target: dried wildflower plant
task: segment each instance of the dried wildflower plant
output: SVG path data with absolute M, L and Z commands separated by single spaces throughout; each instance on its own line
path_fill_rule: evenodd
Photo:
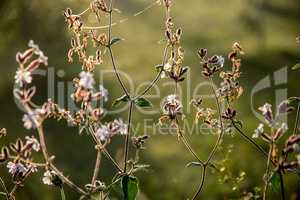
M 43 172 L 42 182 L 47 185 L 56 187 L 60 189 L 62 199 L 66 199 L 63 187 L 68 186 L 79 194 L 80 199 L 92 199 L 96 197 L 102 200 L 111 198 L 111 190 L 115 187 L 121 187 L 123 200 L 132 200 L 136 199 L 139 187 L 136 172 L 147 169 L 149 165 L 140 162 L 139 155 L 145 148 L 145 143 L 149 139 L 148 135 L 132 136 L 132 115 L 135 107 L 151 107 L 151 103 L 144 97 L 160 79 L 171 79 L 174 83 L 174 91 L 165 98 L 161 108 L 162 112 L 158 122 L 161 126 L 166 125 L 176 130 L 178 138 L 195 160 L 187 164 L 188 167 L 194 166 L 202 169 L 200 184 L 192 199 L 198 199 L 203 188 L 209 169 L 219 174 L 219 182 L 232 182 L 232 190 L 237 190 L 240 184 L 247 176 L 242 170 L 238 176 L 234 176 L 227 167 L 229 155 L 234 149 L 230 147 L 224 159 L 216 160 L 216 154 L 223 149 L 222 143 L 225 134 L 236 132 L 253 145 L 267 158 L 267 168 L 264 178 L 265 186 L 262 192 L 258 187 L 252 192 L 245 192 L 245 198 L 251 199 L 266 198 L 268 187 L 273 182 L 279 180 L 283 200 L 285 197 L 283 175 L 287 172 L 294 172 L 298 170 L 300 165 L 300 136 L 298 135 L 299 105 L 293 134 L 288 137 L 284 147 L 279 147 L 278 142 L 288 130 L 287 124 L 280 122 L 280 117 L 292 111 L 291 101 L 299 101 L 300 97 L 293 97 L 281 103 L 278 107 L 274 116 L 270 103 L 259 108 L 266 122 L 259 125 L 253 135 L 253 139 L 242 131 L 242 122 L 237 118 L 238 113 L 233 106 L 234 102 L 238 101 L 243 93 L 243 88 L 238 81 L 241 75 L 241 56 L 245 54 L 239 42 L 235 42 L 227 57 L 230 66 L 225 65 L 225 57 L 221 55 L 209 55 L 207 49 L 203 48 L 199 49 L 197 53 L 203 77 L 211 83 L 211 92 L 214 96 L 215 102 L 214 108 L 204 106 L 201 98 L 193 99 L 190 104 L 196 109 L 195 121 L 207 125 L 217 136 L 216 141 L 206 159 L 202 159 L 193 148 L 183 128 L 185 114 L 178 90 L 178 86 L 184 81 L 188 68 L 184 64 L 184 57 L 185 53 L 181 41 L 183 30 L 175 25 L 174 20 L 171 15 L 172 0 L 162 0 L 165 12 L 164 48 L 161 64 L 156 66 L 157 75 L 139 95 L 130 94 L 119 73 L 113 52 L 113 46 L 123 39 L 112 37 L 113 15 L 116 10 L 113 6 L 113 0 L 93 0 L 87 9 L 79 14 L 74 14 L 70 8 L 66 9 L 63 14 L 69 30 L 73 35 L 70 41 L 71 46 L 68 52 L 67 60 L 72 63 L 76 58 L 81 64 L 81 72 L 73 79 L 74 91 L 71 97 L 81 108 L 74 113 L 61 107 L 50 99 L 39 107 L 32 101 L 37 89 L 33 83 L 34 79 L 33 72 L 39 68 L 48 65 L 48 59 L 37 45 L 31 40 L 26 51 L 17 53 L 16 60 L 19 66 L 15 75 L 15 82 L 14 95 L 25 111 L 23 118 L 24 128 L 36 130 L 37 136 L 26 136 L 23 140 L 19 138 L 15 141 L 5 146 L 1 147 L 0 162 L 6 164 L 8 171 L 12 177 L 13 188 L 9 190 L 1 178 L 1 185 L 3 190 L 0 194 L 10 200 L 16 198 L 16 190 L 25 185 L 28 177 L 39 170 Z M 82 187 L 76 184 L 55 166 L 55 156 L 48 152 L 43 127 L 45 120 L 49 119 L 64 120 L 73 125 L 78 127 L 80 134 L 86 133 L 94 143 L 97 154 L 91 181 Z M 128 117 L 127 121 L 118 118 L 111 121 L 105 121 L 105 108 L 95 106 L 94 102 L 108 101 L 108 91 L 101 85 L 97 86 L 94 77 L 95 68 L 104 63 L 103 56 L 106 51 L 108 53 L 116 78 L 123 92 L 114 102 L 113 107 L 123 103 L 128 103 Z M 123 163 L 118 163 L 106 148 L 117 135 L 124 137 Z M 115 172 L 110 183 L 103 182 L 99 176 L 102 155 L 106 157 L 115 168 Z M 86 25 L 83 16 L 87 13 L 94 14 L 99 23 L 108 23 L 108 26 L 93 27 Z M 269 145 L 269 153 L 256 143 L 254 139 L 261 139 Z M 37 162 L 35 157 L 41 150 L 43 157 L 43 162 Z M 7 130 L 3 127 L 0 131 L 0 138 L 7 135 Z M 131 157 L 130 148 L 135 148 L 135 155 Z M 217 88 L 213 87 L 215 80 L 220 84 Z M 94 53 L 90 54 L 90 48 Z M 224 109 L 221 105 L 226 105 Z

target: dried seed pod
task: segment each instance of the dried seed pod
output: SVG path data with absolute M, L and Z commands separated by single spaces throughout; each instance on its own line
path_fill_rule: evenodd
M 7 130 L 4 128 L 3 127 L 0 131 L 0 138 L 3 137 L 5 137 L 7 134 Z

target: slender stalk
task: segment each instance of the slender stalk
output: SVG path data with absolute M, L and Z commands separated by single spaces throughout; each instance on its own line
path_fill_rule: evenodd
M 92 180 L 91 182 L 93 186 L 96 180 L 97 180 L 100 168 L 101 162 L 101 150 L 97 150 L 97 153 L 95 165 L 93 175 Z
M 206 170 L 207 166 L 204 166 L 203 169 L 202 175 L 201 182 L 198 189 L 196 193 L 192 199 L 193 200 L 195 200 L 201 192 L 204 185 L 206 174 Z
M 126 173 L 127 169 L 128 154 L 129 150 L 129 146 L 130 132 L 131 127 L 132 113 L 133 105 L 133 101 L 130 101 L 129 104 L 128 120 L 128 124 L 126 137 L 125 139 L 124 156 L 124 168 L 123 172 Z
M 179 136 L 181 140 L 187 149 L 199 163 L 203 166 L 204 166 L 204 163 L 195 152 L 191 146 L 190 145 L 187 139 L 184 134 L 179 134 Z
M 137 99 L 145 95 L 160 79 L 161 75 L 163 71 L 163 69 L 161 69 L 154 79 L 153 79 L 143 92 L 133 99 Z M 162 66 L 164 66 L 166 62 L 169 46 L 168 43 L 165 47 L 164 51 L 163 58 Z
M 91 127 L 90 127 L 88 131 L 89 131 L 90 135 L 91 134 L 94 141 L 99 147 L 99 151 L 100 149 L 104 154 L 114 165 L 118 170 L 120 172 L 122 172 L 122 170 L 120 166 L 118 164 L 109 153 L 106 149 L 104 146 L 103 148 L 103 146 L 96 137 L 95 134 L 95 133 Z
M 221 129 L 221 133 L 220 133 L 216 142 L 206 162 L 206 164 L 209 164 L 211 160 L 215 154 L 219 145 L 220 145 L 222 139 L 224 134 L 224 130 L 222 118 L 222 113 L 219 100 L 218 99 L 215 89 L 213 87 L 213 82 L 212 78 L 210 79 L 211 85 L 210 83 L 211 87 L 211 88 L 215 98 L 217 108 L 219 116 L 220 123 Z
M 294 128 L 293 135 L 295 135 L 297 133 L 298 129 L 300 114 L 300 103 L 298 103 L 297 111 L 295 123 Z
M 79 14 L 77 15 L 79 16 L 83 15 L 90 10 L 90 7 L 87 8 L 87 9 L 83 11 Z
M 83 195 L 87 195 L 87 193 L 85 191 L 75 184 L 65 176 L 63 174 L 60 170 L 57 169 L 55 165 L 51 164 L 49 165 L 51 166 L 49 166 L 51 170 L 55 171 L 55 172 L 59 177 L 60 178 L 61 178 L 64 183 L 65 183 L 71 188 L 79 193 Z
M 65 193 L 63 187 L 61 187 L 60 190 L 61 198 L 62 200 L 66 200 Z
M 111 45 L 110 46 L 112 31 L 112 16 L 113 0 L 110 0 L 109 11 L 109 19 L 108 36 L 108 40 L 109 44 L 107 46 L 111 60 L 111 62 L 113 66 L 114 72 L 116 76 L 118 81 L 126 95 L 126 96 L 130 98 L 130 95 L 121 78 L 118 70 L 117 69 L 116 63 L 114 57 Z
M 268 153 L 259 145 L 253 140 L 248 136 L 236 125 L 234 121 L 232 121 L 232 124 L 235 129 L 250 143 L 254 146 L 266 157 L 268 157 Z
M 266 200 L 267 190 L 268 192 L 269 181 L 270 165 L 271 157 L 273 149 L 274 143 L 273 145 L 273 141 L 270 145 L 270 147 L 268 155 L 267 166 L 265 176 L 265 185 L 263 193 L 263 200 Z
M 282 200 L 285 200 L 285 192 L 284 181 L 282 171 L 279 169 L 278 171 L 280 179 L 281 191 Z

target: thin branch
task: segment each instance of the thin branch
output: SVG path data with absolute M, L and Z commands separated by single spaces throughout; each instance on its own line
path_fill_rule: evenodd
M 300 103 L 298 103 L 297 111 L 295 123 L 294 128 L 293 135 L 295 135 L 297 133 L 298 129 L 300 114 Z
M 201 192 L 204 185 L 206 174 L 206 167 L 208 166 L 204 166 L 203 169 L 202 175 L 201 182 L 198 189 L 196 193 L 192 199 L 193 200 L 195 200 Z
M 268 155 L 267 166 L 265 176 L 265 185 L 263 193 L 263 200 L 266 200 L 267 191 L 268 191 L 269 182 L 270 178 L 269 180 L 270 166 L 270 161 L 273 159 L 271 158 L 272 152 L 274 147 L 272 146 L 274 145 L 273 142 L 270 145 L 270 147 Z
M 101 154 L 101 150 L 97 150 L 97 153 L 95 165 L 93 175 L 92 180 L 91 182 L 93 186 L 95 182 L 97 180 L 100 168 L 101 162 L 101 156 L 102 158 Z
M 109 44 L 107 46 L 111 60 L 111 62 L 113 66 L 114 72 L 116 76 L 118 81 L 127 97 L 131 98 L 130 97 L 130 95 L 121 78 L 118 70 L 116 64 L 113 53 L 112 48 L 110 42 L 111 42 L 112 28 L 112 16 L 113 0 L 110 1 L 109 12 L 109 19 L 108 36 L 108 40 Z
M 220 123 L 221 129 L 221 133 L 220 133 L 216 142 L 206 162 L 206 164 L 209 164 L 211 160 L 215 154 L 220 144 L 224 134 L 224 130 L 222 118 L 222 113 L 219 100 L 218 99 L 215 89 L 213 87 L 213 82 L 212 78 L 210 79 L 211 85 L 210 85 L 215 98 L 217 108 L 219 116 Z
M 285 200 L 285 192 L 284 181 L 282 171 L 279 169 L 278 171 L 280 179 L 281 192 L 282 200 Z
M 129 145 L 130 133 L 132 117 L 133 101 L 130 101 L 129 104 L 128 120 L 128 124 L 126 137 L 125 139 L 124 156 L 124 168 L 123 172 L 126 173 L 127 169 L 128 154 L 129 150 Z
M 259 145 L 253 140 L 248 136 L 237 126 L 233 120 L 232 119 L 232 124 L 235 129 L 250 143 L 254 146 L 266 157 L 268 157 L 268 153 Z

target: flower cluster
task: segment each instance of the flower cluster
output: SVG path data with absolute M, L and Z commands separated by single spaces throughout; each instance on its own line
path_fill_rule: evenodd
M 219 98 L 222 98 L 227 100 L 230 101 L 237 99 L 241 96 L 243 92 L 243 88 L 239 85 L 238 79 L 240 78 L 241 72 L 240 73 L 241 59 L 237 57 L 240 54 L 244 54 L 241 47 L 239 43 L 237 43 L 237 42 L 233 44 L 233 51 L 228 54 L 228 58 L 232 63 L 232 67 L 230 71 L 221 71 L 220 73 L 220 77 L 222 81 L 218 90 L 217 89 L 217 94 Z
M 0 162 L 3 163 L 7 162 L 7 165 L 8 171 L 13 177 L 13 182 L 16 183 L 20 183 L 24 181 L 24 180 L 28 175 L 37 171 L 37 167 L 33 161 L 32 155 L 32 151 L 39 152 L 40 148 L 40 145 L 37 139 L 32 136 L 31 137 L 27 136 L 26 136 L 24 141 L 20 140 L 22 139 L 17 139 L 16 143 L 11 143 L 8 147 L 4 146 L 1 151 L 0 158 Z
M 255 132 L 252 137 L 255 138 L 261 138 L 267 142 L 275 142 L 279 140 L 288 129 L 287 124 L 283 122 L 280 122 L 280 117 L 293 111 L 293 107 L 289 106 L 289 102 L 290 101 L 286 100 L 280 103 L 277 108 L 276 114 L 274 117 L 271 105 L 267 103 L 257 109 L 261 111 L 264 118 L 265 124 L 267 124 L 267 126 L 273 130 L 270 134 L 265 131 L 264 124 L 260 123 L 256 129 Z
M 100 127 L 96 130 L 95 134 L 97 138 L 101 141 L 106 142 L 108 143 L 112 137 L 118 134 L 122 135 L 126 135 L 128 132 L 128 125 L 124 123 L 122 119 L 115 119 L 117 120 L 100 125 Z

